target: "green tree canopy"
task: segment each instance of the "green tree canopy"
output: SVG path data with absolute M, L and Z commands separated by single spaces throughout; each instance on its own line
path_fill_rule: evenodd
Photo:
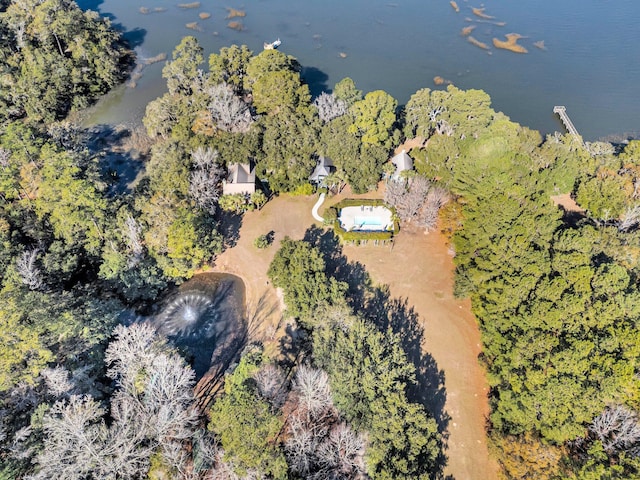
M 363 143 L 389 147 L 392 128 L 396 120 L 395 110 L 397 106 L 397 101 L 383 90 L 378 90 L 365 95 L 364 99 L 352 104 L 351 111 L 355 119 L 353 124 L 349 127 L 350 132 L 361 136 Z

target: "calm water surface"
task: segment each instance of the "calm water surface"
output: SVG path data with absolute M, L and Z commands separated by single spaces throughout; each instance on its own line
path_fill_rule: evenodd
M 264 41 L 282 40 L 281 50 L 296 57 L 305 68 L 304 75 L 316 94 L 349 75 L 364 92 L 383 88 L 404 105 L 414 91 L 424 87 L 435 88 L 432 78 L 441 76 L 463 89 L 476 88 L 485 90 L 491 95 L 494 108 L 504 112 L 513 120 L 546 133 L 564 129 L 552 112 L 553 105 L 565 105 L 574 123 L 586 140 L 593 140 L 610 135 L 627 135 L 640 133 L 640 54 L 640 2 L 636 0 L 493 0 L 484 3 L 456 0 L 460 10 L 457 14 L 447 0 L 250 0 L 236 4 L 214 0 L 203 0 L 198 8 L 185 9 L 178 6 L 180 1 L 158 0 L 77 0 L 81 7 L 95 9 L 126 31 L 140 57 L 151 57 L 163 52 L 169 54 L 184 35 L 196 35 L 207 55 L 231 44 L 246 44 L 258 54 Z M 164 92 L 161 63 L 146 68 L 135 89 L 121 87 L 101 102 L 90 119 L 92 123 L 125 123 L 141 119 L 146 104 Z M 493 48 L 493 37 L 503 39 L 507 33 L 517 33 L 525 37 L 518 41 L 530 53 L 520 54 Z M 244 10 L 242 31 L 229 29 L 226 6 Z M 475 25 L 471 35 L 491 48 L 486 51 L 471 44 L 461 34 L 462 28 Z M 140 7 L 167 9 L 163 13 L 140 14 Z M 483 14 L 494 19 L 478 17 L 471 8 L 484 8 Z M 197 21 L 200 31 L 189 30 L 185 24 Z M 210 19 L 202 20 L 197 15 L 202 12 L 211 13 Z M 539 41 L 544 41 L 544 50 L 535 46 Z

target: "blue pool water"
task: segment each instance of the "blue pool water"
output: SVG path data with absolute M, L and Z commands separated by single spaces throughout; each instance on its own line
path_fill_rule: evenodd
M 373 217 L 354 217 L 354 224 L 357 226 L 377 226 L 382 227 L 383 225 L 381 219 Z

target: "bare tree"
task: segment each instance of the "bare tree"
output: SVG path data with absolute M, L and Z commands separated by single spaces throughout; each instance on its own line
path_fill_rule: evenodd
M 125 237 L 129 250 L 131 253 L 130 268 L 138 264 L 143 254 L 144 250 L 141 237 L 142 229 L 140 225 L 132 215 L 127 215 L 125 222 Z
M 11 155 L 11 151 L 0 147 L 0 166 L 1 168 L 5 168 L 9 167 Z
M 429 110 L 428 114 L 430 122 L 435 123 L 436 123 L 438 116 L 446 109 L 441 105 L 436 107 L 435 106 Z
M 156 354 L 167 350 L 166 342 L 157 336 L 155 328 L 148 323 L 140 323 L 127 327 L 119 324 L 114 330 L 115 340 L 110 343 L 105 353 L 105 361 L 110 367 L 106 373 L 109 377 L 117 381 L 119 387 L 127 391 L 137 392 L 137 386 L 138 374 L 142 371 L 149 370 Z
M 362 435 L 355 433 L 346 423 L 342 422 L 333 427 L 330 431 L 328 436 L 318 450 L 318 459 L 320 464 L 325 472 L 333 474 L 335 478 L 347 478 L 352 479 L 364 477 L 365 466 L 364 462 L 365 444 L 366 443 Z
M 48 393 L 55 397 L 61 397 L 66 395 L 74 389 L 74 385 L 70 378 L 69 371 L 59 365 L 53 368 L 46 368 L 40 372 L 42 377 L 43 377 Z
M 362 436 L 352 431 L 346 423 L 340 421 L 339 414 L 333 403 L 326 372 L 306 366 L 301 366 L 296 373 L 293 390 L 298 404 L 288 421 L 287 430 L 287 439 L 285 446 L 288 462 L 292 470 L 304 478 L 320 480 L 331 479 L 348 479 L 365 478 L 364 454 L 366 442 Z
M 284 371 L 280 368 L 273 364 L 269 364 L 261 367 L 259 371 L 255 374 L 255 378 L 260 395 L 266 399 L 273 407 L 277 409 L 281 408 L 285 401 L 287 396 L 287 380 Z
M 105 441 L 107 434 L 107 428 L 101 419 L 105 412 L 96 401 L 89 397 L 72 396 L 67 403 L 62 401 L 55 403 L 43 420 L 44 427 L 44 448 L 37 458 L 38 472 L 33 479 L 63 478 L 71 480 L 87 478 L 98 466 L 103 464 Z
M 322 439 L 324 432 L 319 432 L 310 425 L 302 418 L 298 416 L 293 416 L 289 421 L 287 433 L 288 435 L 285 445 L 287 461 L 291 469 L 295 472 L 306 478 L 315 467 L 317 461 L 316 456 L 316 451 Z
M 400 219 L 407 222 L 412 221 L 424 204 L 431 184 L 427 179 L 421 176 L 416 176 L 407 181 L 397 181 L 389 182 L 385 196 L 385 201 L 395 207 Z
M 247 469 L 244 476 L 237 475 L 235 465 L 231 462 L 225 460 L 223 449 L 219 449 L 216 456 L 215 467 L 208 472 L 206 476 L 206 480 L 263 480 L 265 476 L 253 469 Z
M 44 284 L 41 272 L 36 263 L 39 252 L 39 249 L 25 250 L 17 260 L 16 263 L 17 270 L 21 277 L 22 283 L 26 285 L 31 290 L 40 290 Z
M 293 384 L 293 391 L 297 393 L 300 406 L 312 416 L 317 416 L 327 409 L 332 407 L 333 405 L 329 383 L 329 378 L 326 372 L 320 369 L 316 369 L 306 365 L 303 365 L 298 368 Z
M 218 129 L 228 132 L 241 133 L 247 132 L 253 122 L 253 118 L 248 105 L 234 93 L 233 89 L 226 84 L 222 83 L 208 88 L 207 93 L 210 99 L 207 109 L 211 117 L 212 122 L 216 125 Z
M 192 152 L 192 157 L 194 168 L 190 176 L 189 192 L 192 197 L 198 206 L 212 215 L 215 213 L 221 193 L 221 183 L 225 176 L 226 172 L 224 168 L 218 163 L 218 152 L 210 148 L 205 149 L 201 147 Z
M 323 92 L 314 100 L 313 104 L 318 110 L 319 118 L 325 123 L 330 121 L 347 113 L 347 106 L 346 102 L 338 98 L 333 94 L 328 94 Z
M 618 231 L 625 232 L 637 225 L 640 224 L 640 204 L 635 204 L 637 205 L 630 206 L 626 209 L 622 216 L 618 226 Z
M 432 186 L 429 190 L 423 206 L 418 214 L 418 222 L 428 231 L 433 229 L 436 227 L 439 210 L 449 201 L 450 196 L 447 190 L 441 187 L 436 186 Z
M 453 127 L 445 120 L 441 119 L 436 122 L 436 132 L 440 135 L 452 136 L 453 135 L 455 131 Z
M 385 194 L 385 201 L 389 204 L 395 207 L 398 215 L 401 220 L 407 222 L 413 222 L 423 227 L 427 230 L 433 229 L 436 225 L 439 209 L 449 201 L 450 196 L 447 190 L 438 186 L 431 184 L 431 182 L 422 176 L 416 176 L 407 180 L 391 181 L 387 184 L 387 188 Z
M 629 451 L 636 450 L 640 441 L 640 426 L 638 422 L 638 416 L 636 412 L 622 405 L 611 405 L 606 407 L 602 414 L 594 419 L 589 429 L 602 443 L 604 449 L 607 453 L 612 454 L 622 451 Z
M 150 325 L 136 324 L 130 327 L 118 326 L 115 331 L 115 340 L 108 346 L 106 358 L 111 367 L 107 374 L 117 382 L 118 388 L 111 398 L 109 425 L 104 421 L 105 411 L 92 397 L 72 395 L 67 401 L 58 401 L 44 417 L 44 449 L 36 458 L 37 472 L 33 479 L 58 478 L 72 479 L 97 478 L 113 479 L 139 478 L 147 472 L 151 455 L 158 450 L 164 458 L 187 477 L 188 454 L 183 445 L 195 435 L 197 417 L 193 398 L 194 372 L 177 353 L 172 351 Z M 60 376 L 59 372 L 52 377 Z
M 341 302 L 330 305 L 324 305 L 317 310 L 323 313 L 324 321 L 333 328 L 339 328 L 346 333 L 351 327 L 357 318 L 353 313 L 353 309 L 345 302 Z

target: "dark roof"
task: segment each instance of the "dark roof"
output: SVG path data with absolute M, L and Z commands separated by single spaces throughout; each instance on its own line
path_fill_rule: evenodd
M 317 181 L 323 178 L 328 176 L 335 168 L 331 159 L 327 157 L 319 156 L 317 164 L 312 174 L 310 175 L 309 180 L 313 181 Z

